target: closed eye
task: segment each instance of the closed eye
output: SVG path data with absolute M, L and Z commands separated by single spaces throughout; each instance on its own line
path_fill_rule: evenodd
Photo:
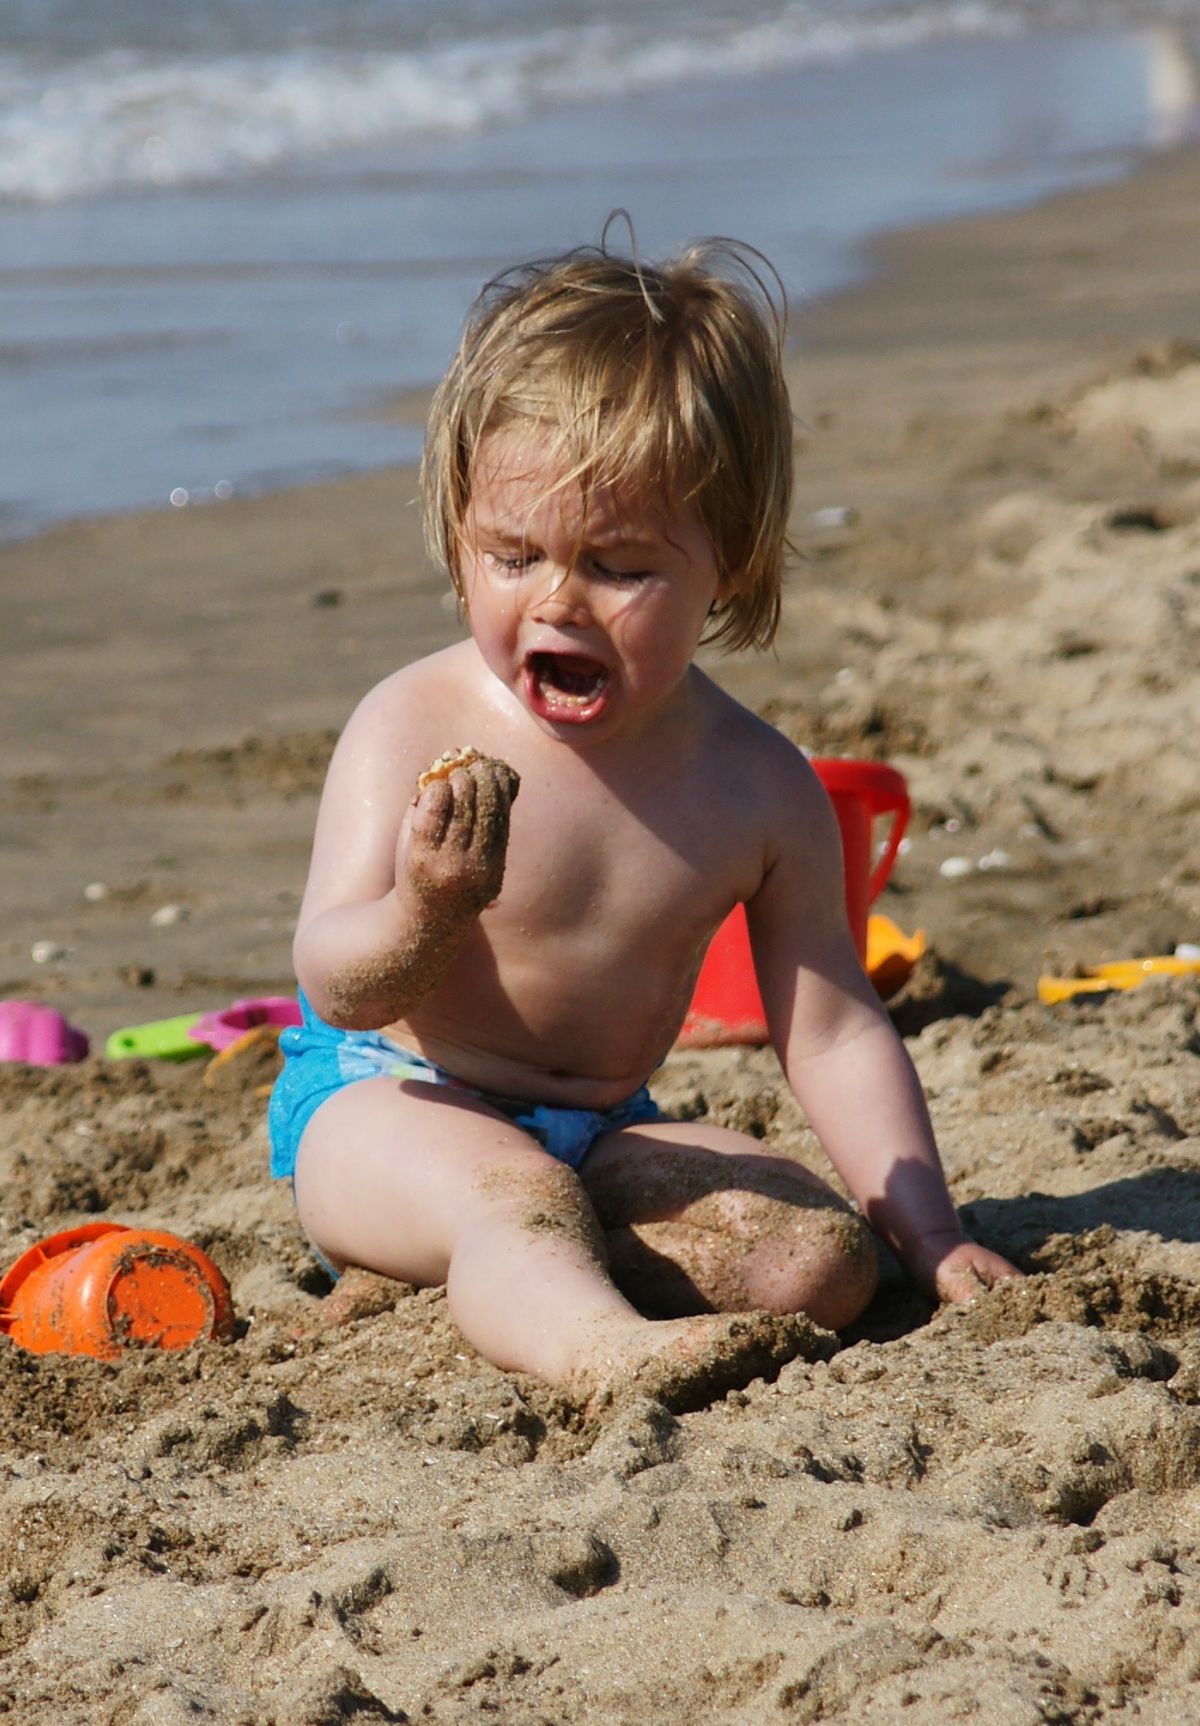
M 542 553 L 535 549 L 504 549 L 495 548 L 484 551 L 484 558 L 491 567 L 504 574 L 520 575 L 541 561 Z M 587 566 L 594 577 L 600 581 L 623 585 L 636 585 L 649 579 L 654 572 L 649 569 L 640 568 L 632 570 L 618 569 L 608 565 L 593 556 L 587 560 Z
M 487 559 L 496 569 L 509 573 L 519 573 L 531 567 L 537 560 L 537 555 L 529 551 L 506 553 L 491 551 L 486 554 Z
M 592 567 L 595 573 L 600 579 L 619 583 L 635 584 L 647 580 L 653 572 L 647 569 L 625 570 L 618 570 L 605 565 L 597 560 L 593 560 Z

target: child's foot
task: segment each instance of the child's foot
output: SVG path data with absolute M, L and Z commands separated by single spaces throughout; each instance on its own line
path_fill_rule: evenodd
M 355 1266 L 349 1266 L 339 1278 L 332 1291 L 321 1300 L 311 1321 L 297 1331 L 297 1337 L 307 1337 L 343 1327 L 353 1322 L 392 1310 L 407 1289 L 407 1285 Z
M 803 1316 L 751 1312 L 708 1315 L 636 1325 L 615 1343 L 608 1340 L 573 1371 L 564 1389 L 581 1400 L 589 1416 L 629 1393 L 651 1397 L 677 1413 L 697 1410 L 757 1378 L 774 1379 L 784 1365 L 795 1358 L 829 1359 L 839 1348 L 838 1339 Z

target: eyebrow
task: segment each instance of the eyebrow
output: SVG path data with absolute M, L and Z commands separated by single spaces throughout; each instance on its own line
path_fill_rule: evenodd
M 670 543 L 665 536 L 640 534 L 627 536 L 618 529 L 584 536 L 580 542 L 581 548 L 602 550 L 615 549 L 652 552 Z M 529 544 L 532 537 L 528 532 L 515 532 L 507 526 L 492 522 L 475 514 L 475 536 L 514 546 Z

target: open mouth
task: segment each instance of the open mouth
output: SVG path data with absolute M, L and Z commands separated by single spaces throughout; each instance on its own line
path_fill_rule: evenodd
M 610 673 L 600 662 L 583 655 L 548 652 L 534 652 L 529 656 L 526 666 L 526 678 L 531 708 L 542 717 L 559 721 L 580 722 L 595 718 L 606 703 L 610 682 Z

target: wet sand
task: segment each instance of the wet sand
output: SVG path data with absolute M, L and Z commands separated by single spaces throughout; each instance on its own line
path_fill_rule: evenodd
M 375 1283 L 340 1326 L 320 1324 L 328 1286 L 304 1250 L 287 1196 L 268 1184 L 262 1097 L 271 1055 L 219 1067 L 89 1063 L 65 1070 L 0 1069 L 3 1263 L 41 1235 L 100 1215 L 172 1228 L 206 1246 L 230 1278 L 242 1327 L 235 1343 L 108 1364 L 0 1349 L 1 1709 L 28 1723 L 546 1721 L 991 1723 L 1200 1720 L 1200 982 L 1185 977 L 1051 1008 L 1036 1000 L 1037 974 L 1200 941 L 1196 747 L 1200 705 L 1200 153 L 1153 162 L 1131 183 L 887 240 L 869 288 L 797 311 L 798 562 L 776 655 L 713 663 L 725 684 L 810 748 L 888 759 L 910 779 L 912 839 L 880 907 L 931 947 L 894 1009 L 928 1091 L 954 1194 L 978 1236 L 1028 1269 L 1030 1280 L 936 1315 L 891 1265 L 865 1322 L 826 1360 L 819 1349 L 691 1413 L 636 1395 L 584 1418 L 563 1399 L 481 1363 L 452 1328 L 441 1295 Z M 455 637 L 455 615 L 420 552 L 412 474 L 402 472 L 247 502 L 74 525 L 0 552 L 0 662 L 10 719 L 0 798 L 5 905 L 0 994 L 49 1000 L 92 1034 L 290 987 L 288 948 L 321 774 L 334 736 L 360 692 L 397 663 Z M 817 1169 L 820 1155 L 764 1050 L 677 1053 L 654 1087 L 664 1107 L 739 1125 Z M 847 526 L 813 527 L 814 511 L 851 510 Z

